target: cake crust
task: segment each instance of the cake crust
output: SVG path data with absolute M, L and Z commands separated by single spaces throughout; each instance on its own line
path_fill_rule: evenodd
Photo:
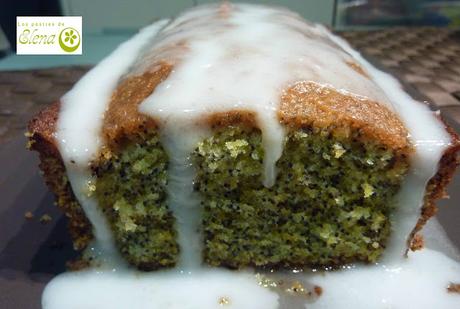
M 287 88 L 281 96 L 281 100 L 278 112 L 279 121 L 289 127 L 313 126 L 322 128 L 341 125 L 350 128 L 360 128 L 365 138 L 376 140 L 390 148 L 408 154 L 413 152 L 407 138 L 408 133 L 398 116 L 383 105 L 363 97 L 343 93 L 330 87 L 323 86 L 312 82 L 300 82 Z M 145 98 L 151 94 L 159 83 L 167 78 L 171 72 L 172 66 L 165 61 L 153 66 L 154 70 L 148 71 L 139 76 L 128 76 L 122 80 L 113 95 L 105 116 L 103 135 L 107 137 L 108 142 L 114 140 L 124 132 L 129 135 L 130 131 L 137 130 L 139 125 L 146 123 L 153 127 L 155 121 L 138 112 L 138 106 Z M 257 118 L 254 112 L 245 110 L 234 110 L 214 115 L 204 115 L 203 120 L 212 126 L 227 118 L 234 118 L 238 113 L 244 122 L 257 126 L 255 122 Z M 253 114 L 250 118 L 242 115 Z
M 337 130 L 349 130 L 353 128 L 359 128 L 363 135 L 370 140 L 376 140 L 390 148 L 408 154 L 412 151 L 411 147 L 407 138 L 408 133 L 398 116 L 380 104 L 365 98 L 343 93 L 330 87 L 324 86 L 311 82 L 300 82 L 287 89 L 282 98 L 278 114 L 281 122 L 288 127 L 297 127 L 310 126 L 322 128 L 326 128 L 333 127 Z
M 418 220 L 417 224 L 409 235 L 407 241 L 407 247 L 406 256 L 409 249 L 415 251 L 417 246 L 416 242 L 414 240 L 417 233 L 421 231 L 423 227 L 431 217 L 435 216 L 438 210 L 436 203 L 438 199 L 448 198 L 447 187 L 451 181 L 455 173 L 456 169 L 460 164 L 459 151 L 460 153 L 460 139 L 456 132 L 439 116 L 440 121 L 443 121 L 446 131 L 450 134 L 452 141 L 450 147 L 446 149 L 440 160 L 437 173 L 430 179 L 426 187 L 426 191 L 424 199 L 424 204 L 421 210 L 420 218 Z
M 158 84 L 167 78 L 173 67 L 165 63 L 157 68 L 157 70 L 145 73 L 140 76 L 129 77 L 122 79 L 112 96 L 107 112 L 105 114 L 102 131 L 109 148 L 116 148 L 118 143 L 125 137 L 131 135 L 139 130 L 151 130 L 157 128 L 156 120 L 139 113 L 138 108 L 139 104 L 154 91 Z
M 38 152 L 40 160 L 39 166 L 42 171 L 46 183 L 50 189 L 55 194 L 56 200 L 56 204 L 64 213 L 69 220 L 68 225 L 69 231 L 72 238 L 75 250 L 82 250 L 87 246 L 93 237 L 92 228 L 81 206 L 76 199 L 66 174 L 65 167 L 57 146 L 57 142 L 55 136 L 56 125 L 59 113 L 60 105 L 59 101 L 50 105 L 38 113 L 29 123 L 28 128 L 30 139 L 29 148 Z

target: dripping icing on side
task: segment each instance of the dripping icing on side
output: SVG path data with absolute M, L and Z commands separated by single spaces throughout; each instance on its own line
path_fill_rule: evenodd
M 169 159 L 167 192 L 168 196 L 167 203 L 176 220 L 175 227 L 177 231 L 177 239 L 180 249 L 180 255 L 176 267 L 182 271 L 190 272 L 200 266 L 202 262 L 202 244 L 203 240 L 201 232 L 201 223 L 202 213 L 200 196 L 194 189 L 194 179 L 196 174 L 194 167 L 190 161 L 190 153 L 199 142 L 210 135 L 209 131 L 201 126 L 191 127 L 187 123 L 177 122 L 172 125 L 167 125 L 162 131 L 161 137 L 162 144 L 168 154 Z
M 90 169 L 90 162 L 95 159 L 103 143 L 100 133 L 102 125 L 104 113 L 110 101 L 111 96 L 116 87 L 121 75 L 125 73 L 134 61 L 136 56 L 144 45 L 153 38 L 168 21 L 161 20 L 143 29 L 131 39 L 121 45 L 106 58 L 84 76 L 72 89 L 61 98 L 61 106 L 55 136 L 66 170 L 73 191 L 76 197 L 92 225 L 95 242 L 95 248 L 105 253 L 105 258 L 118 256 L 113 241 L 110 229 L 103 215 L 97 206 L 95 198 L 91 196 L 91 185 L 93 181 Z
M 181 222 L 190 215 L 195 216 L 196 200 L 189 203 L 193 173 L 188 164 L 187 157 L 196 142 L 208 134 L 206 129 L 192 130 L 194 119 L 205 114 L 236 109 L 251 109 L 257 113 L 259 126 L 263 132 L 266 154 L 272 154 L 272 159 L 266 161 L 266 179 L 275 176 L 269 169 L 273 167 L 282 149 L 283 131 L 276 119 L 277 102 L 284 86 L 299 80 L 311 80 L 375 100 L 397 112 L 407 125 L 417 149 L 415 161 L 419 160 L 403 189 L 404 203 L 410 203 L 406 213 L 397 214 L 412 222 L 395 222 L 413 227 L 416 211 L 420 209 L 425 185 L 436 169 L 437 161 L 450 140 L 440 130 L 439 123 L 427 109 L 405 95 L 397 82 L 390 80 L 366 63 L 360 56 L 321 27 L 308 25 L 295 14 L 287 11 L 251 5 L 233 5 L 223 11 L 218 6 L 203 6 L 185 13 L 161 30 L 144 50 L 148 60 L 143 59 L 134 64 L 133 72 L 141 73 L 146 69 L 142 62 L 151 63 L 165 59 L 177 63 L 173 72 L 140 107 L 140 111 L 161 120 L 164 126 L 162 132 L 164 145 L 169 154 L 173 153 L 170 177 L 181 176 L 168 187 L 170 198 L 180 200 L 171 202 L 178 208 L 191 208 L 180 213 L 175 210 L 180 237 L 191 235 L 196 240 L 199 235 L 194 230 L 196 217 L 185 227 Z M 131 271 L 120 265 L 113 273 L 95 268 L 86 271 L 61 275 L 48 285 L 43 296 L 43 308 L 79 308 L 92 306 L 116 308 L 136 307 L 141 308 L 162 307 L 181 308 L 195 307 L 206 308 L 220 308 L 219 299 L 228 296 L 230 308 L 278 308 L 277 297 L 273 292 L 261 288 L 248 272 L 228 272 L 223 270 L 200 267 L 192 246 L 188 246 L 190 255 L 183 251 L 179 266 L 187 270 L 194 268 L 185 275 L 175 270 L 148 274 Z M 434 302 L 444 308 L 458 308 L 460 297 L 444 293 L 444 283 L 457 278 L 450 276 L 459 272 L 459 264 L 430 249 L 412 254 L 405 262 L 399 259 L 387 260 L 385 265 L 365 267 L 358 265 L 349 270 L 320 274 L 301 274 L 305 279 L 320 284 L 325 290 L 318 303 L 308 304 L 308 308 L 347 307 L 349 303 L 358 302 L 356 308 L 367 308 L 369 303 L 377 302 L 375 307 L 388 308 L 388 291 L 401 295 L 414 294 L 411 281 L 418 276 L 417 288 L 422 291 L 436 291 L 434 299 L 429 292 L 418 295 L 410 304 L 423 308 Z M 104 107 L 96 113 L 92 109 L 82 110 L 84 116 L 65 120 L 68 128 L 93 113 L 86 128 L 96 128 L 85 135 L 95 154 L 99 146 L 98 135 Z M 357 73 L 344 63 L 353 58 L 360 59 L 379 85 Z M 164 53 L 165 47 L 188 37 L 193 39 L 186 53 Z M 230 16 L 228 22 L 235 23 L 235 29 L 226 35 L 227 26 L 211 18 L 216 12 Z M 98 215 L 87 211 L 95 210 L 96 206 L 79 193 L 78 197 L 93 224 Z M 81 174 L 81 180 L 70 177 L 74 192 L 89 179 L 89 174 Z M 425 130 L 405 118 L 409 113 L 415 119 L 423 114 Z M 405 307 L 405 298 L 392 296 L 391 305 Z M 94 96 L 97 106 L 107 101 L 103 94 L 96 92 Z M 87 164 L 91 158 L 86 151 L 74 152 Z M 400 247 L 405 241 L 406 234 L 394 240 Z M 69 149 L 80 145 L 70 138 L 67 142 Z M 399 277 L 405 282 L 399 289 L 393 288 Z M 423 147 L 431 140 L 438 140 L 436 147 Z M 86 96 L 84 90 L 73 94 L 80 99 Z M 343 52 L 332 44 L 331 39 L 348 52 Z M 129 62 L 138 52 L 132 52 L 132 56 L 122 60 Z M 277 22 L 287 26 L 294 31 L 277 26 Z M 400 256 L 400 251 L 396 250 L 390 256 Z M 376 284 L 369 284 L 369 278 L 375 280 Z M 181 130 L 176 129 L 178 124 L 182 124 Z M 82 134 L 73 127 L 75 134 Z M 228 9 L 236 12 L 234 17 Z M 68 160 L 71 155 L 63 154 Z
M 404 91 L 399 83 L 394 77 L 375 68 L 356 51 L 352 49 L 346 41 L 333 35 L 322 26 L 315 26 L 322 31 L 334 42 L 353 57 L 363 67 L 389 98 L 397 114 L 403 122 L 409 133 L 409 138 L 416 150 L 411 160 L 411 167 L 402 187 L 396 198 L 397 208 L 392 220 L 392 231 L 389 243 L 384 253 L 383 262 L 396 258 L 402 258 L 407 248 L 407 238 L 415 226 L 420 215 L 424 200 L 426 186 L 429 180 L 434 176 L 438 169 L 438 163 L 443 153 L 451 143 L 451 136 L 447 133 L 443 124 L 437 117 L 436 113 L 431 111 L 427 105 L 415 100 Z

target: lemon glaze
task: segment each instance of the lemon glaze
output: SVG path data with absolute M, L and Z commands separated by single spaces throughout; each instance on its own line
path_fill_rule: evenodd
M 199 197 L 193 191 L 194 170 L 187 158 L 197 142 L 209 135 L 209 128 L 198 126 L 196 120 L 204 114 L 244 108 L 256 112 L 258 125 L 263 133 L 265 186 L 273 185 L 276 175 L 275 163 L 281 154 L 285 131 L 275 115 L 283 89 L 297 81 L 310 81 L 329 86 L 351 95 L 366 97 L 384 105 L 398 115 L 410 133 L 409 139 L 417 150 L 411 159 L 412 167 L 397 198 L 399 206 L 392 220 L 393 228 L 390 243 L 378 265 L 352 265 L 341 270 L 327 272 L 305 271 L 295 276 L 322 287 L 324 293 L 314 301 L 296 304 L 301 307 L 316 308 L 408 308 L 459 308 L 460 296 L 446 293 L 446 285 L 459 279 L 460 266 L 457 261 L 437 251 L 427 249 L 404 256 L 407 237 L 418 219 L 427 182 L 437 171 L 439 159 L 452 140 L 429 107 L 408 96 L 394 78 L 374 68 L 345 42 L 320 25 L 308 24 L 296 14 L 283 9 L 254 5 L 226 4 L 199 6 L 184 13 L 175 19 L 160 21 L 146 28 L 118 48 L 85 76 L 63 97 L 56 135 L 73 191 L 93 226 L 95 240 L 91 250 L 100 258 L 102 266 L 78 272 L 61 274 L 50 282 L 43 294 L 42 303 L 44 308 L 184 308 L 295 308 L 287 301 L 282 301 L 282 294 L 265 287 L 251 269 L 236 272 L 201 266 L 199 225 L 200 221 Z M 120 77 L 125 74 L 141 74 L 149 68 L 140 60 L 142 53 L 151 55 L 149 61 L 166 60 L 175 63 L 174 70 L 139 107 L 139 112 L 159 119 L 164 146 L 170 158 L 168 193 L 170 206 L 178 222 L 181 255 L 179 265 L 173 270 L 143 273 L 130 269 L 117 254 L 110 230 L 94 199 L 86 193 L 88 185 L 92 181 L 89 165 L 102 146 L 100 134 L 104 112 Z M 188 49 L 182 52 L 161 53 L 164 47 L 183 40 L 187 41 Z M 370 80 L 347 65 L 347 61 L 356 61 L 366 70 Z M 434 238 L 449 243 L 441 236 L 442 229 L 437 229 Z M 288 277 L 290 273 L 279 273 Z

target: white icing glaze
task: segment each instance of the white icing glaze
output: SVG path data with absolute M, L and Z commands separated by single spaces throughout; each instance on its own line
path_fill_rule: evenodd
M 206 6 L 186 12 L 173 21 L 163 29 L 135 67 L 133 74 L 140 74 L 154 63 L 165 60 L 175 63 L 174 69 L 167 79 L 156 88 L 152 95 L 143 102 L 140 107 L 141 112 L 164 120 L 164 126 L 173 126 L 184 121 L 192 124 L 199 118 L 207 114 L 238 109 L 254 111 L 263 134 L 265 177 L 264 182 L 267 187 L 273 185 L 276 177 L 275 164 L 282 152 L 284 136 L 284 130 L 277 118 L 277 112 L 282 90 L 299 80 L 308 80 L 345 90 L 350 93 L 370 98 L 392 108 L 384 93 L 371 81 L 347 64 L 353 60 L 350 55 L 339 49 L 322 33 L 322 29 L 307 24 L 296 14 L 290 11 L 268 7 L 240 4 L 233 5 L 228 3 L 221 6 Z M 182 44 L 183 48 L 176 48 Z
M 89 164 L 97 155 L 102 143 L 100 136 L 104 113 L 107 108 L 111 96 L 117 85 L 120 76 L 131 66 L 142 47 L 166 24 L 168 20 L 161 20 L 141 30 L 138 34 L 128 41 L 122 44 L 113 52 L 80 80 L 72 89 L 61 98 L 61 106 L 55 136 L 74 193 L 93 227 L 93 232 L 95 240 L 93 251 L 105 250 L 107 256 L 117 257 L 111 233 L 104 216 L 98 208 L 95 199 L 90 196 L 90 187 L 92 180 Z
M 191 127 L 186 123 L 177 122 L 175 125 L 167 126 L 162 132 L 162 144 L 168 154 L 169 159 L 168 178 L 168 205 L 176 219 L 176 228 L 178 232 L 178 243 L 180 247 L 180 257 L 177 267 L 184 271 L 190 271 L 197 268 L 201 265 L 202 239 L 200 230 L 201 216 L 200 198 L 198 192 L 194 191 L 193 187 L 195 174 L 194 168 L 189 160 L 190 151 L 194 148 L 197 143 L 207 137 L 210 133 L 207 129 L 200 126 Z
M 362 266 L 358 269 L 349 269 L 338 272 L 328 273 L 312 276 L 310 280 L 314 283 L 324 287 L 324 293 L 311 308 L 424 308 L 458 308 L 460 304 L 460 296 L 446 293 L 446 289 L 450 282 L 457 280 L 460 270 L 460 264 L 448 258 L 441 253 L 427 249 L 411 254 L 407 260 L 387 264 L 383 266 Z
M 285 309 L 300 308 L 287 303 L 282 308 L 278 307 L 278 295 L 273 291 L 259 286 L 255 275 L 245 271 L 235 272 L 218 269 L 200 269 L 189 275 L 180 274 L 174 271 L 150 273 L 140 273 L 128 271 L 120 272 L 100 272 L 88 271 L 62 274 L 53 280 L 47 287 L 43 294 L 42 304 L 45 309 L 118 308 L 175 308 L 179 309 L 196 308 L 236 308 L 260 309 L 274 308 Z M 460 295 L 447 293 L 446 288 L 451 281 L 456 281 L 460 273 L 460 264 L 438 252 L 426 249 L 419 252 L 411 254 L 409 259 L 389 265 L 361 266 L 340 271 L 289 275 L 285 276 L 307 281 L 323 287 L 323 293 L 315 302 L 303 304 L 302 308 L 314 309 L 319 308 L 373 308 L 377 309 L 392 308 L 411 308 L 430 309 L 434 308 L 453 309 L 460 307 Z M 218 304 L 223 296 L 230 302 L 226 306 Z
M 202 269 L 190 275 L 171 272 L 140 273 L 127 271 L 122 273 L 106 272 L 95 273 L 91 271 L 87 271 L 76 273 L 68 273 L 61 275 L 52 281 L 46 288 L 42 301 L 43 307 L 49 309 L 67 309 L 98 308 L 123 309 L 130 308 L 143 309 L 162 308 L 180 309 L 205 308 L 276 309 L 278 296 L 259 285 L 253 274 L 249 272 L 242 272 L 236 273 L 224 270 L 210 270 Z M 219 305 L 223 298 L 230 302 L 226 305 Z M 71 294 L 71 299 L 67 296 Z
M 111 264 L 112 270 L 104 268 L 60 275 L 47 286 L 43 296 L 43 307 L 47 309 L 62 308 L 218 308 L 220 297 L 228 297 L 230 308 L 276 308 L 278 296 L 274 292 L 260 287 L 251 272 L 235 272 L 200 267 L 199 199 L 192 190 L 194 171 L 187 158 L 197 142 L 209 134 L 208 129 L 196 125 L 198 118 L 209 113 L 243 109 L 255 111 L 262 134 L 265 152 L 265 186 L 273 185 L 276 174 L 274 166 L 282 151 L 284 131 L 276 119 L 276 113 L 282 89 L 298 80 L 307 80 L 331 86 L 339 90 L 376 100 L 397 113 L 405 124 L 416 147 L 412 168 L 398 197 L 399 208 L 393 219 L 394 225 L 390 245 L 380 265 L 355 267 L 322 275 L 314 273 L 297 275 L 323 287 L 324 294 L 307 308 L 405 308 L 409 307 L 430 308 L 459 308 L 460 296 L 445 293 L 448 282 L 458 280 L 460 264 L 439 253 L 427 249 L 403 259 L 406 238 L 416 221 L 421 206 L 426 183 L 435 173 L 440 156 L 450 142 L 450 137 L 427 107 L 409 97 L 392 77 L 375 69 L 343 41 L 329 33 L 323 26 L 306 24 L 298 15 L 285 10 L 251 5 L 225 5 L 202 6 L 186 12 L 165 26 L 166 21 L 149 27 L 123 45 L 82 79 L 63 99 L 57 134 L 61 151 L 74 192 L 94 227 L 96 240 L 105 247 L 104 256 L 116 256 L 108 227 L 94 200 L 85 194 L 90 176 L 88 165 L 101 147 L 99 136 L 103 113 L 120 76 L 127 74 L 141 74 L 150 68 L 144 66 L 164 59 L 175 63 L 173 73 L 139 106 L 141 112 L 160 120 L 163 144 L 170 158 L 168 193 L 170 206 L 177 219 L 181 252 L 179 269 L 145 274 L 129 270 L 123 265 Z M 373 79 L 368 79 L 355 71 L 346 63 L 357 60 Z M 134 58 L 142 48 L 143 52 L 136 62 Z

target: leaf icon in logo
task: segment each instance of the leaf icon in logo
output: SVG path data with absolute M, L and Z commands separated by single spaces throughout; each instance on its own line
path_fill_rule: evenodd
M 59 35 L 59 44 L 62 49 L 67 52 L 71 52 L 76 51 L 80 44 L 80 35 L 78 31 L 73 28 L 69 27 L 61 31 Z
M 70 30 L 69 32 L 65 32 L 65 36 L 66 36 L 64 40 L 64 42 L 69 42 L 69 40 L 71 45 L 73 45 L 74 44 L 74 40 L 78 39 L 76 38 L 78 37 L 74 34 L 74 30 Z

